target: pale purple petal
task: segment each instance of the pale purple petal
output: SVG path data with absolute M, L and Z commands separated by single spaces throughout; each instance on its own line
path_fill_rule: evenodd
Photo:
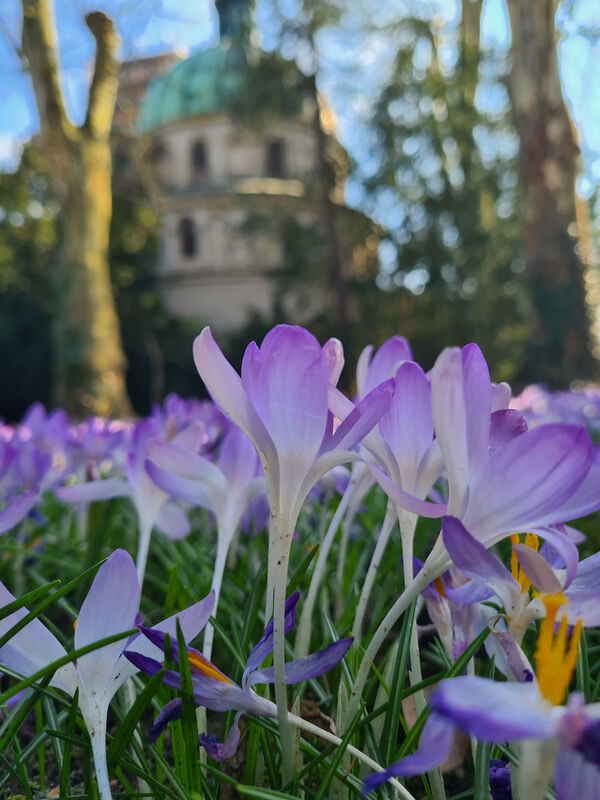
M 67 652 L 56 638 L 38 619 L 34 619 L 9 640 L 7 644 L 0 649 L 0 664 L 12 669 L 26 677 L 47 666 L 54 661 L 64 656 Z M 50 685 L 64 690 L 72 695 L 77 687 L 77 677 L 73 664 L 67 664 L 55 673 Z M 0 635 L 4 635 L 29 612 L 25 607 L 0 620 Z M 17 599 L 0 582 L 0 608 Z
M 172 441 L 176 445 L 190 452 L 198 453 L 207 440 L 206 425 L 202 422 L 194 422 L 176 434 Z
M 115 478 L 108 478 L 104 480 L 98 480 L 56 488 L 55 495 L 59 500 L 69 502 L 91 502 L 116 498 L 116 497 L 131 496 L 131 491 L 127 482 L 123 480 Z
M 379 426 L 380 433 L 390 446 L 396 459 L 400 473 L 402 486 L 406 491 L 415 492 L 421 461 L 431 445 L 434 437 L 431 404 L 431 393 L 429 381 L 420 366 L 414 362 L 406 361 L 399 368 L 394 378 L 395 391 L 388 411 L 381 420 Z
M 449 485 L 449 512 L 461 516 L 466 502 L 470 477 L 467 435 L 467 414 L 464 393 L 461 349 L 455 347 L 442 350 L 431 372 L 431 402 L 434 427 L 444 463 L 446 467 Z
M 274 622 L 272 618 L 266 628 L 263 636 L 259 642 L 255 645 L 248 658 L 242 679 L 242 685 L 245 686 L 246 680 L 248 675 L 260 666 L 265 659 L 273 650 L 273 642 Z M 300 596 L 300 592 L 296 591 L 286 599 L 284 613 L 284 636 L 293 630 L 295 626 L 296 607 Z
M 322 348 L 323 354 L 328 375 L 329 382 L 332 386 L 336 386 L 344 366 L 345 361 L 342 343 L 336 338 L 331 338 L 325 342 Z
M 16 526 L 27 515 L 39 496 L 39 487 L 35 487 L 16 497 L 0 514 L 0 534 L 4 533 Z
M 497 384 L 492 383 L 491 406 L 491 412 L 493 413 L 508 408 L 512 395 L 511 387 L 505 382 Z
M 469 533 L 459 520 L 453 517 L 447 516 L 444 520 L 442 529 L 444 544 L 455 566 L 463 572 L 465 576 L 484 582 L 491 586 L 500 599 L 507 613 L 511 613 L 514 599 L 521 594 L 520 586 L 499 559 Z
M 354 641 L 351 637 L 333 643 L 325 648 L 304 658 L 286 662 L 285 667 L 285 683 L 292 684 L 312 679 L 321 675 L 333 668 L 343 659 Z M 251 672 L 248 678 L 247 687 L 260 683 L 273 683 L 275 679 L 274 668 L 270 667 Z
M 445 591 L 448 598 L 456 602 L 468 605 L 484 602 L 494 597 L 494 591 L 489 588 L 487 584 L 480 580 L 473 579 L 458 587 L 446 586 Z
M 559 751 L 554 772 L 554 783 L 558 800 L 597 800 L 600 796 L 600 771 L 596 765 L 587 761 L 578 753 L 563 746 Z
M 369 468 L 374 477 L 392 501 L 406 510 L 418 515 L 430 518 L 438 518 L 444 515 L 447 511 L 447 506 L 442 503 L 433 503 L 422 500 L 402 490 L 399 486 L 380 470 L 372 464 L 365 462 Z
M 99 640 L 134 627 L 139 607 L 140 591 L 135 565 L 130 555 L 122 549 L 115 550 L 105 563 L 99 569 L 81 608 L 75 631 L 74 644 L 76 649 L 82 648 Z M 127 643 L 125 638 L 82 656 L 77 662 L 77 670 L 88 693 L 94 691 L 99 695 L 107 692 L 109 700 L 118 687 L 115 677 L 119 671 L 117 667 L 120 657 Z
M 195 340 L 193 348 L 194 360 L 199 373 L 213 399 L 234 422 L 242 428 L 263 455 L 274 462 L 276 457 L 273 442 L 258 414 L 250 402 L 240 378 L 231 366 L 213 339 L 210 328 L 206 327 Z
M 178 476 L 193 480 L 202 481 L 213 487 L 218 491 L 226 491 L 227 485 L 222 471 L 205 457 L 191 452 L 172 443 L 158 440 L 154 440 L 148 443 L 147 451 L 148 459 L 161 468 Z
M 512 409 L 506 409 L 492 413 L 490 421 L 490 425 L 489 446 L 491 450 L 495 450 L 517 436 L 527 431 L 527 423 L 524 417 L 519 411 Z
M 369 365 L 374 349 L 375 349 L 373 345 L 367 345 L 361 352 L 357 362 L 356 371 L 356 380 L 358 397 L 362 397 L 364 394 L 364 389 L 366 382 Z
M 222 443 L 217 466 L 226 480 L 226 491 L 237 493 L 241 493 L 249 483 L 255 479 L 259 465 L 258 455 L 254 446 L 242 430 L 234 427 L 225 437 Z
M 587 474 L 573 494 L 564 502 L 560 510 L 561 521 L 566 521 L 575 520 L 594 512 L 600 508 L 600 466 L 592 464 Z
M 492 393 L 489 372 L 485 359 L 478 345 L 473 343 L 463 347 L 461 353 L 464 398 L 466 413 L 466 429 L 470 476 L 474 475 L 485 462 L 488 456 L 488 451 L 490 435 L 490 421 Z
M 161 507 L 156 522 L 157 527 L 172 540 L 178 540 L 186 537 L 189 533 L 191 528 L 188 516 L 182 508 L 174 503 L 170 502 L 166 502 Z
M 222 761 L 232 757 L 236 753 L 239 743 L 240 736 L 239 723 L 240 718 L 243 712 L 238 712 L 235 717 L 225 742 L 220 744 L 215 735 L 199 734 L 199 744 L 206 749 L 209 756 L 215 760 Z
M 421 737 L 417 751 L 392 765 L 382 772 L 373 773 L 367 777 L 362 792 L 364 796 L 394 777 L 402 777 L 422 774 L 431 770 L 444 762 L 450 751 L 453 741 L 455 730 L 455 726 L 447 719 L 432 712 L 426 722 Z
M 179 476 L 160 467 L 152 461 L 146 461 L 146 467 L 148 474 L 160 489 L 173 497 L 193 505 L 204 507 L 215 512 L 215 505 L 222 498 L 215 496 L 214 487 L 208 487 L 204 482 Z
M 546 594 L 554 594 L 563 590 L 564 586 L 544 557 L 534 549 L 524 544 L 514 544 L 513 551 L 517 553 L 519 564 L 535 588 Z
M 387 410 L 394 392 L 394 382 L 390 380 L 382 383 L 376 387 L 354 407 L 353 411 L 341 422 L 332 438 L 326 444 L 326 450 L 340 449 L 353 450 L 374 427 L 380 421 Z
M 522 683 L 531 683 L 535 681 L 535 674 L 532 666 L 522 649 L 511 634 L 504 630 L 498 630 L 495 625 L 492 631 L 494 637 L 488 637 L 486 644 L 491 639 L 498 644 L 503 654 L 506 665 L 510 670 L 515 681 Z M 497 658 L 496 665 L 506 673 L 503 664 Z
M 475 476 L 470 487 L 468 507 L 461 518 L 468 530 L 472 530 L 481 541 L 498 540 L 504 534 L 564 521 L 560 507 L 570 496 L 586 475 L 593 456 L 592 442 L 586 430 L 580 427 L 563 425 L 542 425 L 518 436 L 491 454 L 488 460 Z
M 473 676 L 463 676 L 443 681 L 431 698 L 430 703 L 434 711 L 447 717 L 467 733 L 485 741 L 497 742 L 525 738 L 551 738 L 555 733 L 555 724 L 551 709 L 542 698 L 536 685 L 532 683 L 501 683 Z
M 384 342 L 378 349 L 368 365 L 364 380 L 359 386 L 359 396 L 362 398 L 378 385 L 394 375 L 401 362 L 412 359 L 412 352 L 408 342 L 403 336 L 393 336 Z M 359 370 L 362 374 L 363 364 Z
M 541 527 L 529 526 L 530 531 L 545 539 L 557 554 L 565 569 L 564 588 L 569 587 L 575 576 L 579 560 L 579 554 L 576 545 L 564 529 L 564 526 L 545 526 Z
M 586 627 L 600 625 L 600 553 L 596 553 L 580 562 L 574 579 L 564 594 L 569 600 L 566 612 L 569 620 L 573 625 L 578 618 L 582 618 Z
M 329 382 L 323 354 L 317 340 L 306 330 L 297 326 L 279 325 L 272 329 L 264 338 L 256 364 L 250 397 L 277 450 L 280 467 L 280 480 L 291 484 L 293 477 L 288 473 L 293 470 L 295 483 L 299 481 L 309 470 L 321 445 L 327 422 L 327 397 Z M 287 485 L 282 491 L 289 490 Z

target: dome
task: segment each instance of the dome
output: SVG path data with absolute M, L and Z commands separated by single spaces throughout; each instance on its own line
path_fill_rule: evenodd
M 165 75 L 152 81 L 138 115 L 137 126 L 141 132 L 148 132 L 169 122 L 191 116 L 216 112 L 228 108 L 234 98 L 243 88 L 247 71 L 247 64 L 243 50 L 222 43 L 215 47 L 199 51 L 179 63 Z

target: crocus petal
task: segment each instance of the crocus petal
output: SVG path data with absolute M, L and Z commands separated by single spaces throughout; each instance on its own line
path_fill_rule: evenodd
M 507 613 L 511 613 L 514 598 L 521 594 L 520 586 L 499 559 L 469 533 L 459 520 L 453 517 L 447 516 L 444 520 L 442 529 L 444 544 L 455 566 L 468 577 L 484 582 L 491 586 L 500 599 Z
M 573 541 L 563 528 L 563 526 L 545 526 L 541 527 L 529 526 L 530 531 L 545 539 L 558 555 L 564 565 L 565 571 L 565 575 L 563 583 L 564 588 L 569 587 L 575 576 L 579 560 L 579 556 L 577 548 Z
M 156 522 L 157 527 L 170 538 L 174 540 L 178 540 L 186 537 L 190 531 L 190 525 L 188 517 L 184 510 L 179 506 L 171 502 L 166 502 L 161 507 Z
M 574 579 L 565 592 L 569 602 L 564 612 L 572 625 L 581 616 L 586 627 L 600 625 L 600 553 L 596 553 L 580 562 Z
M 362 443 L 380 462 L 383 465 L 394 463 L 394 457 L 390 448 L 380 435 L 378 431 L 372 430 L 364 436 Z M 328 394 L 328 403 L 330 411 L 339 419 L 343 420 L 353 412 L 355 405 L 335 387 L 330 387 Z
M 394 383 L 395 391 L 388 411 L 381 419 L 379 429 L 383 437 L 391 447 L 399 467 L 403 488 L 408 491 L 414 491 L 421 460 L 433 441 L 433 422 L 431 409 L 430 384 L 421 367 L 413 362 L 405 361 L 396 372 Z
M 596 800 L 600 795 L 600 771 L 596 765 L 587 761 L 578 753 L 563 746 L 559 751 L 554 772 L 554 783 L 557 794 L 558 800 Z
M 0 649 L 0 664 L 14 670 L 24 676 L 29 676 L 65 655 L 66 651 L 53 634 L 37 619 L 33 619 Z M 77 686 L 77 676 L 73 664 L 67 664 L 56 672 L 50 684 L 73 695 Z M 0 621 L 0 635 L 4 635 L 28 613 L 27 608 L 22 608 Z M 3 607 L 17 599 L 0 582 L 0 607 Z
M 556 733 L 555 724 L 551 709 L 542 698 L 536 685 L 532 683 L 500 683 L 473 676 L 463 676 L 443 681 L 431 698 L 430 703 L 434 710 L 450 719 L 467 733 L 483 740 L 495 742 L 525 738 L 550 738 Z
M 286 497 L 293 487 L 309 470 L 321 445 L 327 421 L 327 396 L 329 381 L 323 355 L 319 344 L 312 334 L 298 326 L 279 325 L 268 332 L 262 343 L 253 380 L 251 399 L 277 450 L 280 469 L 281 494 Z
M 406 510 L 418 515 L 430 518 L 438 518 L 443 516 L 447 511 L 447 504 L 426 502 L 404 491 L 393 481 L 379 469 L 370 463 L 366 462 L 373 476 L 383 489 L 391 500 Z
M 109 478 L 104 480 L 98 480 L 56 488 L 55 495 L 59 500 L 69 502 L 91 502 L 110 499 L 118 497 L 131 495 L 131 489 L 126 481 L 116 478 Z
M 39 496 L 39 487 L 35 487 L 16 497 L 0 514 L 0 534 L 3 534 L 18 524 L 27 515 Z
M 431 402 L 434 427 L 447 472 L 450 490 L 449 509 L 452 514 L 461 515 L 465 505 L 470 476 L 469 469 L 466 410 L 463 385 L 462 358 L 459 348 L 446 348 L 439 356 L 431 372 Z
M 363 382 L 359 382 L 359 396 L 363 397 L 378 385 L 393 376 L 401 362 L 412 359 L 412 353 L 408 342 L 403 336 L 393 336 L 381 345 L 376 352 L 369 364 Z M 362 364 L 357 371 L 362 379 Z
M 474 475 L 487 459 L 490 435 L 492 390 L 488 367 L 482 352 L 477 344 L 473 343 L 464 347 L 461 352 L 462 364 L 463 385 L 466 413 L 466 425 L 469 465 L 470 474 Z
M 206 458 L 200 455 L 191 452 L 172 443 L 158 440 L 154 440 L 148 443 L 147 454 L 149 459 L 163 469 L 185 478 L 202 481 L 213 487 L 218 491 L 226 491 L 227 486 L 225 478 L 221 470 Z
M 512 392 L 510 386 L 505 382 L 497 384 L 492 383 L 491 404 L 491 412 L 493 413 L 508 408 L 510 402 L 512 397 Z
M 549 594 L 554 594 L 563 590 L 563 585 L 556 575 L 554 571 L 543 556 L 532 548 L 523 544 L 514 544 L 513 551 L 517 553 L 520 565 L 531 582 L 539 591 Z
M 600 466 L 592 464 L 587 474 L 575 491 L 563 504 L 560 515 L 564 521 L 574 520 L 587 515 L 596 511 L 600 508 Z
M 333 337 L 326 341 L 322 348 L 323 355 L 330 385 L 336 386 L 344 366 L 345 361 L 342 343 L 336 338 Z
M 365 436 L 380 420 L 388 408 L 394 392 L 394 382 L 390 380 L 379 385 L 354 407 L 353 411 L 344 419 L 337 429 L 336 432 L 327 444 L 327 450 L 339 449 L 352 450 L 360 443 Z
M 490 420 L 489 445 L 490 449 L 494 450 L 505 444 L 516 436 L 526 432 L 528 427 L 525 419 L 521 413 L 514 409 L 505 409 L 492 413 Z
M 262 638 L 253 649 L 248 657 L 242 680 L 244 686 L 248 675 L 259 667 L 265 659 L 273 650 L 273 640 L 274 622 L 272 618 L 266 628 Z M 284 628 L 284 636 L 293 630 L 295 626 L 295 620 L 296 608 L 300 595 L 299 591 L 296 591 L 286 599 L 285 605 Z
M 119 632 L 134 627 L 140 599 L 140 589 L 134 562 L 126 551 L 119 549 L 114 551 L 105 563 L 99 569 L 81 608 L 75 631 L 74 644 L 77 649 Z M 109 700 L 118 687 L 115 677 L 118 672 L 117 663 L 127 643 L 125 638 L 86 654 L 77 660 L 77 669 L 87 692 L 95 691 L 99 695 L 106 692 Z
M 444 762 L 450 751 L 454 737 L 455 727 L 450 720 L 436 714 L 432 713 L 427 720 L 416 752 L 402 759 L 381 772 L 371 774 L 367 777 L 362 791 L 364 796 L 392 778 L 417 775 L 430 771 Z
M 325 648 L 304 658 L 286 662 L 285 667 L 285 683 L 292 684 L 312 679 L 328 671 L 338 664 L 344 657 L 353 643 L 353 638 L 351 637 L 333 643 Z M 247 685 L 251 686 L 260 683 L 273 683 L 275 679 L 274 668 L 270 667 L 260 670 L 255 670 L 248 677 Z
M 446 586 L 445 591 L 448 598 L 457 602 L 468 605 L 484 602 L 494 597 L 494 591 L 487 586 L 483 581 L 473 579 L 460 586 L 456 587 Z
M 582 427 L 566 425 L 542 425 L 518 436 L 491 454 L 488 460 L 475 476 L 471 484 L 467 510 L 461 517 L 467 529 L 476 533 L 478 539 L 496 541 L 508 533 L 563 521 L 561 506 L 570 496 L 586 475 L 593 456 L 593 448 L 588 432 Z
M 216 512 L 216 505 L 222 506 L 223 494 L 216 494 L 212 486 L 207 486 L 198 480 L 182 477 L 164 469 L 148 459 L 146 466 L 148 474 L 160 489 L 173 497 L 196 506 L 200 506 Z
M 205 748 L 209 756 L 215 760 L 219 761 L 223 761 L 233 756 L 237 750 L 240 738 L 239 721 L 243 712 L 238 712 L 235 716 L 232 726 L 224 743 L 218 742 L 217 737 L 213 735 L 199 734 L 199 744 Z
M 250 402 L 240 378 L 224 356 L 214 340 L 209 327 L 205 327 L 194 343 L 193 350 L 196 367 L 208 390 L 214 400 L 233 421 L 248 435 L 264 458 L 275 462 L 276 456 L 273 442 L 262 421 Z
M 178 432 L 172 441 L 176 445 L 190 452 L 197 453 L 205 442 L 207 437 L 205 424 L 202 422 L 195 422 Z
M 168 723 L 181 718 L 182 714 L 182 703 L 181 698 L 175 698 L 169 702 L 162 708 L 149 732 L 149 738 L 151 742 L 155 742 L 161 734 Z
M 255 447 L 242 430 L 234 427 L 225 437 L 222 443 L 218 461 L 218 469 L 226 480 L 225 491 L 232 492 L 238 494 L 256 477 L 259 466 L 259 460 Z
M 364 388 L 366 381 L 369 365 L 374 349 L 375 349 L 373 345 L 367 345 L 362 351 L 357 361 L 356 372 L 356 380 L 358 395 L 358 397 L 362 397 L 364 393 Z

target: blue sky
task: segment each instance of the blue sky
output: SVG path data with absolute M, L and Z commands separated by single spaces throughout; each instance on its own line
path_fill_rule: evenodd
M 84 12 L 100 7 L 116 20 L 123 41 L 121 57 L 127 59 L 163 52 L 177 46 L 192 50 L 215 43 L 217 36 L 217 16 L 211 0 L 82 0 L 55 0 L 56 16 L 59 32 L 65 98 L 73 120 L 80 121 L 83 113 L 93 55 L 93 41 L 83 22 Z M 598 0 L 565 0 L 558 18 L 561 30 L 560 61 L 564 90 L 579 132 L 587 171 L 581 186 L 584 190 L 600 180 L 600 84 L 593 78 L 600 70 L 600 5 Z M 390 43 L 381 35 L 371 34 L 368 47 L 358 47 L 356 36 L 361 24 L 359 19 L 349 20 L 354 29 L 323 34 L 320 41 L 324 66 L 320 87 L 337 114 L 340 139 L 356 156 L 362 148 L 355 134 L 357 122 L 368 118 L 370 103 L 385 72 L 385 64 L 393 54 Z M 30 82 L 20 65 L 15 49 L 20 37 L 20 0 L 3 0 L 0 12 L 0 67 L 3 79 L 0 85 L 0 168 L 13 164 L 21 142 L 37 130 L 37 116 Z M 507 48 L 511 41 L 504 0 L 484 0 L 482 42 L 483 46 Z M 458 18 L 460 3 L 456 0 L 430 0 L 430 6 L 440 12 L 451 23 Z M 266 48 L 273 44 L 269 37 L 269 22 L 259 0 L 256 21 Z M 343 71 L 344 65 L 361 73 L 358 92 L 341 87 L 346 75 Z M 366 6 L 373 2 L 381 22 L 387 13 L 398 13 L 398 0 L 390 0 L 382 4 L 376 0 L 367 0 Z

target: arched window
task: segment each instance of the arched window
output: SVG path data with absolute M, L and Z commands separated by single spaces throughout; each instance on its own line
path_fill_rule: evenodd
M 284 141 L 277 139 L 269 142 L 267 146 L 267 159 L 266 157 L 267 176 L 283 178 L 285 174 L 285 145 Z
M 198 249 L 197 235 L 195 223 L 191 218 L 186 217 L 181 220 L 179 224 L 179 232 L 180 254 L 186 258 L 191 258 L 196 256 Z
M 194 177 L 201 177 L 207 174 L 208 168 L 207 150 L 205 142 L 201 141 L 196 141 L 193 146 L 191 155 L 192 157 L 192 169 Z

